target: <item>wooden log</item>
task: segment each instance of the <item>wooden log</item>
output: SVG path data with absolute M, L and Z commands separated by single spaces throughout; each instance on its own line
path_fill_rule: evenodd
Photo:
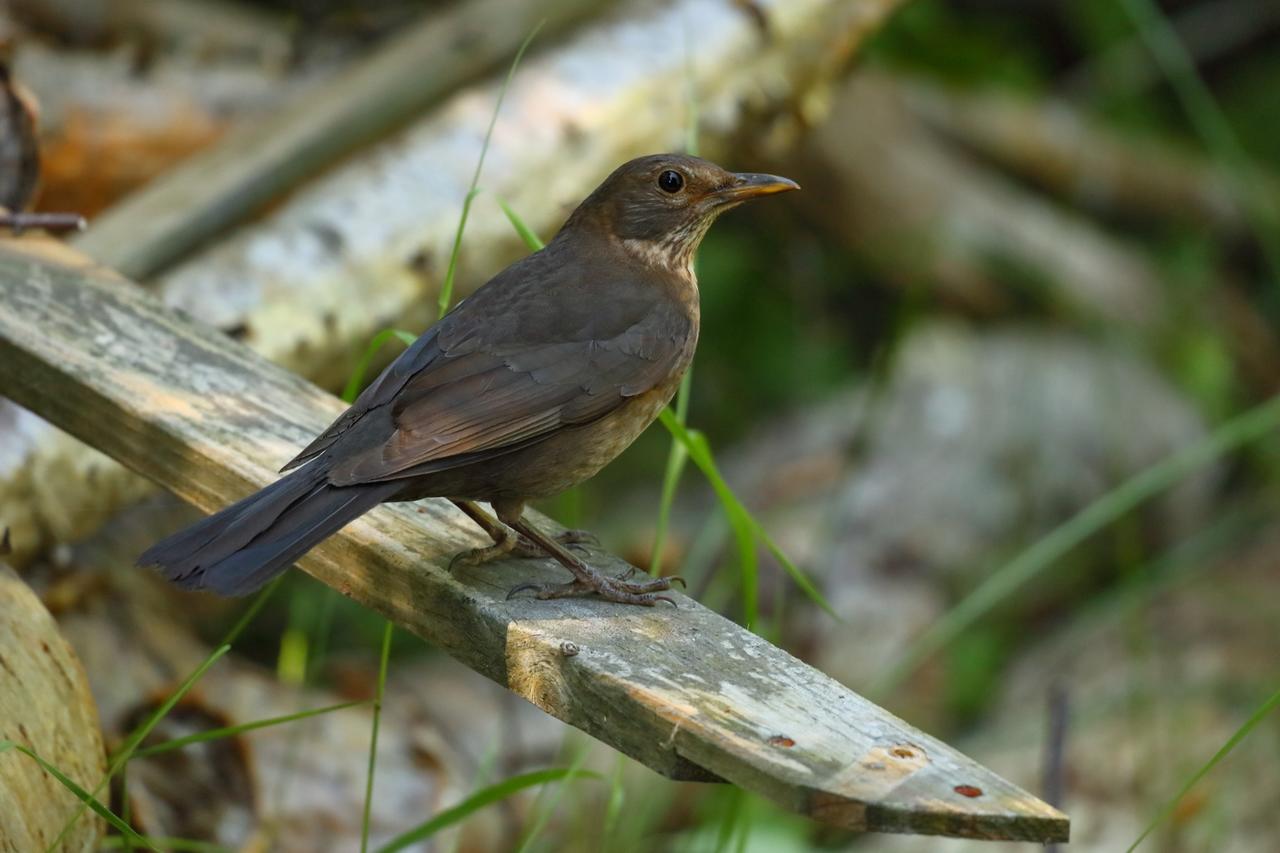
M 299 565 L 318 579 L 424 638 L 548 712 L 672 778 L 730 781 L 818 821 L 853 829 L 1044 841 L 1066 839 L 1068 818 L 1022 790 L 731 622 L 677 594 L 677 608 L 628 608 L 600 601 L 506 599 L 506 590 L 519 581 L 556 579 L 564 572 L 546 560 L 505 561 L 455 575 L 447 570 L 448 557 L 482 538 L 447 502 L 435 501 L 377 508 L 313 550 Z M 111 273 L 2 249 L 0 267 L 0 391 L 205 510 L 215 509 L 276 479 L 275 469 L 343 408 L 340 401 L 213 330 L 187 321 Z M 627 568 L 617 557 L 594 551 L 593 563 L 615 573 Z
M 733 3 L 681 0 L 672 4 L 628 4 L 525 61 L 507 95 L 463 244 L 457 286 L 460 297 L 525 250 L 494 199 L 507 199 L 535 231 L 547 236 L 608 171 L 632 155 L 682 146 L 690 84 L 698 92 L 703 143 L 710 147 L 775 112 L 790 114 L 789 105 L 845 67 L 850 56 L 900 0 L 795 0 L 757 4 L 765 23 Z M 260 221 L 175 267 L 156 282 L 166 302 L 237 336 L 266 356 L 332 388 L 343 381 L 371 336 L 389 325 L 418 330 L 430 321 L 467 188 L 501 82 L 493 80 L 457 94 L 404 132 L 328 172 Z M 142 481 L 49 428 L 28 423 L 21 445 L 0 449 L 0 510 L 20 513 L 25 522 L 14 522 L 14 560 L 20 562 L 61 539 L 90 535 L 106 515 L 146 488 Z M 73 472 L 91 472 L 96 489 L 85 490 Z
M 0 738 L 30 749 L 84 788 L 92 788 L 105 772 L 105 753 L 93 699 L 80 662 L 40 600 L 9 567 L 0 562 Z M 75 795 L 29 757 L 13 748 L 0 753 L 0 851 L 44 850 L 49 847 L 79 803 Z M 69 851 L 96 849 L 105 828 L 103 821 L 89 813 L 55 849 Z
M 1207 225 L 1234 238 L 1248 232 L 1247 207 L 1230 175 L 1205 158 L 1161 140 L 1121 133 L 1088 116 L 1069 102 L 1052 99 L 1033 99 L 1000 93 L 951 90 L 920 81 L 885 77 L 885 84 L 898 90 L 906 107 L 929 125 L 1003 167 L 1081 205 L 1103 211 Z M 1280 198 L 1280 180 L 1260 170 L 1255 176 L 1265 194 Z
M 154 184 L 133 195 L 104 215 L 79 243 L 83 250 L 133 278 L 146 278 L 309 177 L 349 151 L 380 136 L 511 53 L 541 19 L 551 28 L 561 27 L 600 5 L 597 0 L 477 0 L 458 4 L 442 15 L 429 15 L 417 27 L 342 74 L 319 85 L 274 114 L 239 127 L 224 143 L 195 156 Z
M 982 168 L 934 133 L 906 107 L 904 89 L 884 74 L 865 73 L 850 79 L 835 99 L 831 119 L 802 142 L 799 152 L 785 167 L 801 183 L 823 183 L 827 192 L 802 194 L 796 201 L 812 210 L 815 222 L 862 251 L 889 278 L 914 287 L 923 282 L 943 296 L 972 310 L 992 313 L 1009 308 L 1018 296 L 1043 301 L 1067 313 L 1145 332 L 1157 326 L 1167 307 L 1158 273 L 1137 249 L 1116 239 L 1085 219 L 1057 208 L 993 170 Z M 1013 293 L 1010 283 L 1022 284 L 1022 293 Z

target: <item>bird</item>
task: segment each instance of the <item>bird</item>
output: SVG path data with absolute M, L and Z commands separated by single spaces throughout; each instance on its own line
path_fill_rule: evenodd
M 618 167 L 574 210 L 547 246 L 513 263 L 444 314 L 365 388 L 353 404 L 281 470 L 285 477 L 154 545 L 137 559 L 179 586 L 230 596 L 249 594 L 280 574 L 312 547 L 379 503 L 441 497 L 451 501 L 489 536 L 493 544 L 459 553 L 449 564 L 452 571 L 508 556 L 555 558 L 573 577 L 566 583 L 517 585 L 508 595 L 531 591 L 538 600 L 590 596 L 624 604 L 651 606 L 670 599 L 671 577 L 634 580 L 636 569 L 617 577 L 600 572 L 578 554 L 595 539 L 581 530 L 548 535 L 523 516 L 527 502 L 557 494 L 590 478 L 631 444 L 671 400 L 694 356 L 700 323 L 699 292 L 692 259 L 707 230 L 720 214 L 746 201 L 799 188 L 794 181 L 770 174 L 735 173 L 695 156 L 670 153 L 638 157 Z

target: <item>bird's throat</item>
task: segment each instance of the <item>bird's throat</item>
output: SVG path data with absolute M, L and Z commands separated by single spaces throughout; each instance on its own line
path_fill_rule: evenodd
M 682 279 L 692 286 L 696 286 L 693 261 L 695 253 L 714 218 L 707 217 L 693 220 L 658 239 L 640 239 L 628 238 L 621 241 L 625 251 L 635 259 L 646 265 Z

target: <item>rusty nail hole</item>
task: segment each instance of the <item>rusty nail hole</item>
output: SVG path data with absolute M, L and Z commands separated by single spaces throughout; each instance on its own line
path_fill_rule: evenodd
M 773 735 L 768 740 L 769 745 L 785 748 L 789 748 L 795 745 L 794 739 L 784 735 Z
M 971 785 L 961 784 L 954 787 L 955 792 L 969 798 L 976 798 L 982 796 L 983 792 L 980 788 Z
M 562 641 L 559 648 L 562 655 L 566 657 L 576 656 L 580 650 L 577 644 L 570 641 Z
M 911 749 L 904 747 L 896 747 L 891 750 L 891 755 L 898 758 L 907 759 L 915 758 L 915 752 Z

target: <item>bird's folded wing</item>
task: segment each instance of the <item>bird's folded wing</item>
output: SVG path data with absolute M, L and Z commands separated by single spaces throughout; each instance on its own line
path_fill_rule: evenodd
M 281 469 L 282 473 L 293 469 L 317 457 L 332 446 L 371 410 L 391 403 L 396 395 L 412 377 L 419 374 L 441 355 L 438 339 L 439 323 L 422 335 L 372 382 L 365 389 L 351 406 L 305 448 Z
M 591 330 L 579 339 L 520 343 L 520 338 L 503 336 L 470 338 L 431 357 L 395 391 L 390 406 L 392 426 L 385 441 L 335 463 L 328 474 L 331 484 L 346 485 L 415 476 L 499 455 L 543 439 L 565 427 L 587 423 L 610 413 L 628 398 L 649 391 L 671 377 L 689 343 L 693 322 L 672 303 L 664 301 L 648 305 L 644 313 Z

